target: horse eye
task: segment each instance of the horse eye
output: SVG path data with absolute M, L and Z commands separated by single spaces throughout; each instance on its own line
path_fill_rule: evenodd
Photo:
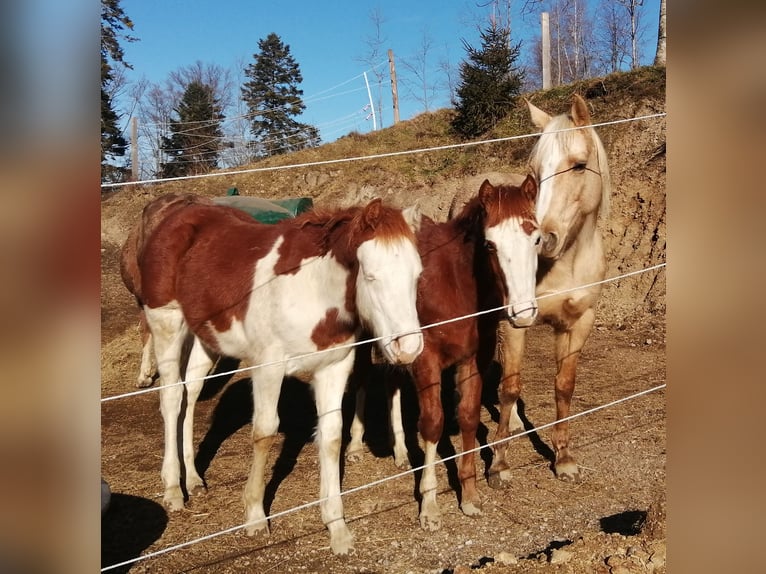
M 586 168 L 586 162 L 576 162 L 572 169 L 575 171 L 580 172 L 584 171 Z
M 485 240 L 484 246 L 486 250 L 490 253 L 495 253 L 496 251 L 496 246 L 494 242 L 487 240 Z

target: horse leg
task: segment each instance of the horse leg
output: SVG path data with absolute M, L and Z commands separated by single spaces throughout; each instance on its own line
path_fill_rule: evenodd
M 198 338 L 194 337 L 193 345 L 190 352 L 185 373 L 186 382 L 186 409 L 183 424 L 183 457 L 185 469 L 185 482 L 188 495 L 204 494 L 206 490 L 204 482 L 198 473 L 195 465 L 193 433 L 194 413 L 196 403 L 204 384 L 204 377 L 208 374 L 214 363 L 213 357 L 206 351 Z
M 503 319 L 498 326 L 498 357 L 502 370 L 502 376 L 498 390 L 500 409 L 499 421 L 493 442 L 505 441 L 493 447 L 493 459 L 489 470 L 488 485 L 493 488 L 502 488 L 511 481 L 510 467 L 507 461 L 507 453 L 510 443 L 507 439 L 514 434 L 523 431 L 523 424 L 518 414 L 517 403 L 521 390 L 520 372 L 525 343 L 526 329 L 517 329 L 512 327 L 509 321 Z
M 394 461 L 397 468 L 404 470 L 410 468 L 408 453 L 406 445 L 403 424 L 401 402 L 401 386 L 398 384 L 392 388 L 390 393 L 387 392 L 390 417 L 390 424 L 389 428 L 394 455 Z
M 356 387 L 355 410 L 350 429 L 351 438 L 346 450 L 346 460 L 353 463 L 362 461 L 364 449 L 363 438 L 365 427 L 366 390 L 372 376 L 372 348 L 368 343 L 356 349 L 354 365 L 348 386 L 352 389 Z
M 558 368 L 555 380 L 556 417 L 558 421 L 569 416 L 571 401 L 574 392 L 577 363 L 581 350 L 589 335 L 595 321 L 595 311 L 590 307 L 569 329 L 556 332 L 556 355 Z M 569 421 L 555 423 L 553 428 L 552 439 L 555 455 L 555 471 L 558 478 L 576 482 L 581 480 L 579 469 L 577 464 L 569 449 Z
M 353 536 L 347 526 L 343 514 L 343 504 L 340 492 L 340 455 L 342 444 L 342 400 L 347 381 L 353 367 L 353 351 L 347 358 L 328 367 L 315 372 L 313 383 L 318 419 L 315 439 L 318 447 L 320 470 L 320 505 L 322 521 L 329 530 L 331 548 L 334 554 L 346 554 L 353 549 Z
M 456 375 L 456 386 L 460 396 L 457 411 L 457 418 L 461 433 L 463 454 L 459 457 L 459 467 L 458 474 L 462 489 L 461 510 L 468 516 L 477 516 L 482 514 L 482 506 L 476 483 L 476 472 L 475 459 L 473 450 L 476 443 L 476 434 L 480 417 L 482 382 L 477 366 L 476 357 L 474 356 L 458 365 Z
M 263 507 L 265 491 L 265 469 L 270 449 L 278 430 L 279 420 L 277 408 L 284 374 L 284 364 L 277 364 L 263 367 L 253 372 L 252 384 L 254 409 L 252 423 L 253 456 L 250 470 L 243 495 L 246 522 L 245 531 L 249 537 L 261 532 L 269 533 L 269 526 Z M 249 361 L 253 364 L 268 362 L 266 357 Z
M 152 349 L 153 344 L 151 332 L 147 324 L 145 313 L 142 307 L 139 317 L 139 326 L 142 342 L 142 357 L 136 387 L 141 388 L 150 387 L 153 383 L 153 375 L 155 370 L 153 362 Z
M 421 507 L 419 518 L 421 526 L 424 530 L 435 531 L 441 527 L 441 513 L 436 499 L 437 483 L 435 468 L 437 445 L 442 435 L 444 423 L 444 417 L 441 399 L 441 371 L 436 362 L 421 354 L 413 364 L 412 373 L 417 388 L 420 411 L 418 423 L 418 429 L 424 443 L 424 467 L 420 483 Z
M 366 391 L 364 387 L 364 382 L 358 385 L 356 392 L 354 417 L 351 424 L 350 431 L 351 438 L 346 451 L 346 461 L 355 463 L 362 461 L 364 448 L 363 444 L 364 424 L 364 412 L 366 400 Z
M 154 347 L 160 378 L 160 408 L 164 423 L 164 454 L 161 475 L 165 490 L 163 500 L 166 507 L 171 511 L 177 511 L 183 508 L 184 496 L 180 486 L 180 465 L 178 448 L 179 442 L 178 425 L 184 390 L 182 386 L 177 384 L 181 379 L 180 372 L 180 363 L 183 345 L 188 333 L 180 308 L 168 306 L 166 307 L 146 310 L 146 318 L 153 335 Z

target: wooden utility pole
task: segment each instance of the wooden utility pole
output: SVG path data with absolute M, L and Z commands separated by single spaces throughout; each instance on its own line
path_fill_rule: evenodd
M 388 54 L 391 82 L 393 107 L 394 125 L 400 121 L 399 111 L 398 92 L 396 74 L 393 52 L 390 48 Z
M 550 65 L 551 61 L 550 50 L 550 41 L 549 14 L 546 12 L 542 12 L 541 17 L 542 54 L 542 71 L 543 89 L 547 89 L 551 88 L 551 74 Z
M 138 181 L 139 179 L 138 143 L 137 136 L 138 131 L 137 129 L 138 121 L 136 117 L 131 117 L 131 171 L 132 181 Z

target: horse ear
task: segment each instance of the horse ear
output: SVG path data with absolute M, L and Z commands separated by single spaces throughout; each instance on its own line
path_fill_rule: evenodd
M 480 201 L 485 208 L 493 196 L 496 190 L 494 186 L 490 183 L 488 179 L 485 179 L 481 185 L 479 191 L 479 197 Z
M 415 234 L 420 230 L 420 227 L 422 219 L 422 213 L 418 205 L 413 205 L 402 210 L 402 214 L 406 222 Z
M 551 119 L 551 116 L 542 110 L 533 105 L 530 101 L 525 99 L 529 110 L 531 119 L 534 125 L 540 129 L 544 129 Z
M 536 198 L 538 189 L 536 181 L 532 175 L 528 174 L 521 186 L 521 190 L 523 195 L 529 200 L 534 202 Z
M 580 127 L 592 124 L 587 105 L 584 99 L 578 94 L 573 94 L 573 102 L 571 112 L 572 118 L 576 126 Z
M 365 224 L 373 228 L 376 226 L 381 217 L 382 201 L 380 198 L 375 198 L 367 204 L 363 210 L 363 220 Z

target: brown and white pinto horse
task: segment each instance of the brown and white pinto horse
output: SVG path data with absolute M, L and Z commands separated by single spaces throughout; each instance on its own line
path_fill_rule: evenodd
M 423 263 L 423 272 L 418 283 L 417 309 L 422 326 L 466 316 L 470 317 L 438 325 L 423 331 L 424 349 L 409 368 L 418 396 L 420 411 L 418 428 L 424 442 L 425 466 L 420 483 L 421 504 L 420 521 L 422 528 L 435 531 L 441 524 L 440 510 L 436 501 L 437 484 L 435 466 L 437 444 L 442 437 L 444 416 L 441 400 L 441 379 L 443 370 L 456 365 L 456 389 L 460 396 L 457 412 L 464 453 L 474 448 L 480 415 L 482 382 L 480 373 L 493 357 L 498 320 L 505 315 L 517 328 L 532 324 L 537 314 L 534 293 L 540 235 L 534 215 L 536 184 L 531 175 L 520 187 L 491 185 L 487 180 L 454 220 L 438 224 L 424 217 L 417 235 L 418 247 Z M 476 486 L 475 458 L 472 452 L 460 456 L 461 509 L 467 516 L 481 514 L 481 502 Z M 503 308 L 507 310 L 476 315 L 479 311 Z M 359 433 L 361 425 L 356 423 L 351 425 Z
M 165 452 L 161 474 L 165 488 L 164 503 L 172 510 L 182 509 L 184 498 L 180 483 L 177 426 L 185 391 L 177 382 L 181 379 L 181 353 L 185 339 L 194 336 L 185 374 L 186 406 L 183 443 L 187 493 L 205 487 L 194 466 L 191 450 L 191 417 L 203 380 L 213 363 L 212 355 L 225 355 L 261 366 L 252 371 L 254 405 L 253 424 L 253 460 L 244 493 L 247 534 L 269 530 L 263 504 L 267 455 L 278 428 L 277 404 L 284 376 L 294 376 L 312 385 L 318 413 L 316 437 L 319 452 L 321 516 L 330 533 L 331 550 L 342 555 L 353 548 L 353 538 L 345 522 L 340 494 L 339 458 L 342 425 L 341 408 L 343 394 L 354 360 L 354 349 L 343 344 L 353 343 L 362 326 L 380 338 L 379 346 L 386 360 L 394 364 L 410 364 L 424 347 L 415 305 L 417 281 L 422 267 L 415 243 L 415 219 L 374 199 L 369 205 L 332 212 L 311 212 L 273 224 L 259 223 L 243 211 L 221 206 L 189 205 L 166 216 L 149 237 L 139 259 L 141 291 L 147 321 L 152 333 L 161 383 L 160 399 L 165 428 Z
M 595 318 L 594 307 L 601 290 L 599 284 L 555 295 L 559 292 L 600 281 L 605 277 L 606 263 L 597 219 L 608 212 L 611 180 L 604 146 L 593 128 L 586 102 L 575 94 L 570 112 L 553 117 L 528 102 L 532 122 L 543 131 L 531 154 L 529 162 L 539 184 L 536 213 L 543 239 L 539 266 L 537 291 L 540 319 L 554 328 L 557 369 L 554 383 L 557 421 L 569 416 L 579 354 L 591 331 Z M 525 331 L 510 328 L 507 322 L 501 322 L 499 329 L 499 356 L 504 374 L 499 389 L 500 417 L 495 440 L 500 440 L 524 429 L 515 404 L 521 391 L 520 369 L 525 340 Z M 557 476 L 565 480 L 580 481 L 579 468 L 570 450 L 568 421 L 553 426 L 552 439 L 555 456 L 554 468 Z M 490 486 L 499 487 L 510 480 L 510 470 L 506 459 L 508 442 L 495 447 L 489 478 Z

